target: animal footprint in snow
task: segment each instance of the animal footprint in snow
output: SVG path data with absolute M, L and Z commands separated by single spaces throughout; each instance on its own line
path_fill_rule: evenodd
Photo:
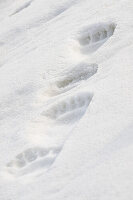
M 61 99 L 57 100 L 56 99 L 57 103 L 50 104 L 48 107 L 42 114 L 44 116 L 51 119 L 52 120 L 56 120 L 57 122 L 68 123 L 76 121 L 82 117 L 86 110 L 92 99 L 93 94 L 86 92 L 79 92 L 74 95 L 69 95 Z
M 79 35 L 78 39 L 80 46 L 82 52 L 85 53 L 90 53 L 95 51 L 96 50 L 108 40 L 113 34 L 116 27 L 117 26 L 113 23 L 98 23 L 100 24 L 96 24 L 84 29 L 81 33 L 80 31 L 80 37 Z
M 47 94 L 53 96 L 67 91 L 81 83 L 81 81 L 87 80 L 88 79 L 92 76 L 97 72 L 98 66 L 97 64 L 93 64 L 81 63 L 80 64 L 68 71 L 62 72 L 60 75 L 60 77 L 56 77 L 56 78 L 49 81 L 49 85 L 48 87 Z
M 6 168 L 8 172 L 9 173 L 15 176 L 19 176 L 28 175 L 32 173 L 35 173 L 41 170 L 47 170 L 53 163 L 57 156 L 61 150 L 62 149 L 57 147 L 49 148 L 44 148 L 37 147 L 33 148 L 30 148 L 21 153 L 16 156 L 14 160 L 13 160 L 7 164 Z

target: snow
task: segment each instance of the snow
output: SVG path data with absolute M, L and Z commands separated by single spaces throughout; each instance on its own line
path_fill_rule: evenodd
M 133 14 L 133 2 L 130 0 L 120 0 L 116 1 L 112 0 L 63 0 L 0 0 L 0 84 L 1 88 L 0 97 L 0 150 L 1 154 L 0 159 L 0 199 L 3 200 L 80 200 L 132 200 L 133 170 L 133 82 L 132 83 L 133 71 L 132 66 L 133 42 L 133 26 L 132 22 Z

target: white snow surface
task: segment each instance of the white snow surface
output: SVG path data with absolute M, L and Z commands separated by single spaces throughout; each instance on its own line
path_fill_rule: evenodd
M 0 0 L 0 122 L 0 200 L 118 200 L 133 200 L 133 0 L 31 0 Z

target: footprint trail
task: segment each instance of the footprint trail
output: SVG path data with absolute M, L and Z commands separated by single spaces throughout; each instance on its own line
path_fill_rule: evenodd
M 51 147 L 47 148 L 40 146 L 27 149 L 21 153 L 16 156 L 13 160 L 6 165 L 6 172 L 10 173 L 15 177 L 21 177 L 35 174 L 46 171 L 50 168 L 56 159 L 60 152 L 68 135 L 84 115 L 88 108 L 91 102 L 93 97 L 93 93 L 89 91 L 82 90 L 77 87 L 79 85 L 84 81 L 86 81 L 94 75 L 95 75 L 98 69 L 98 64 L 79 63 L 79 64 L 71 69 L 61 73 L 60 75 L 48 81 L 46 93 L 50 97 L 48 101 L 41 103 L 41 109 L 40 116 L 36 122 L 31 122 L 31 131 L 28 135 L 36 139 L 40 135 L 41 140 L 45 142 L 44 147 L 48 140 Z M 113 23 L 99 23 L 91 26 L 83 30 L 78 38 L 80 49 L 82 53 L 90 53 L 95 51 L 109 39 L 113 35 L 116 25 Z M 51 132 L 49 131 L 51 128 Z M 75 90 L 72 89 L 75 88 Z M 38 144 L 41 145 L 41 143 Z

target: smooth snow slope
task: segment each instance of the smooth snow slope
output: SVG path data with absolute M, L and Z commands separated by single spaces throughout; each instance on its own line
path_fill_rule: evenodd
M 1 154 L 0 159 L 0 200 L 116 200 L 133 200 L 133 104 L 133 63 L 132 59 L 133 51 L 133 0 L 61 0 L 0 0 L 0 84 L 1 88 L 0 97 L 0 150 Z

